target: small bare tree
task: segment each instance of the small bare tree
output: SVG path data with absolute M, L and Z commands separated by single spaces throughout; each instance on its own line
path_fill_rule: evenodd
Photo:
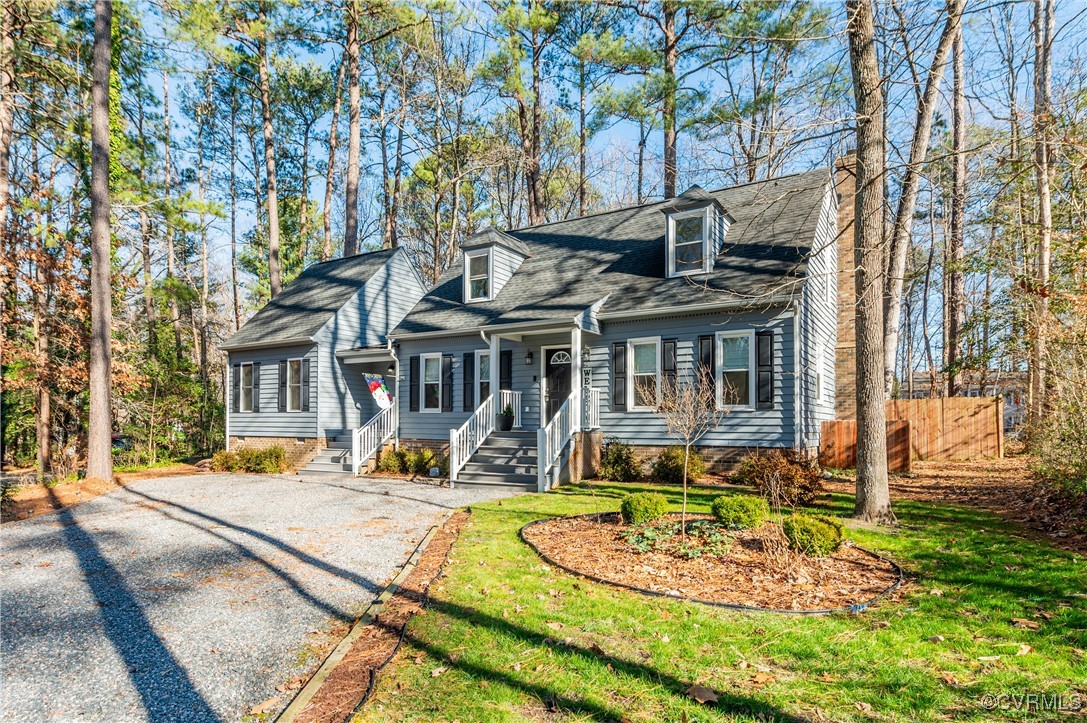
M 656 411 L 666 423 L 669 435 L 677 441 L 684 451 L 682 485 L 683 489 L 683 500 L 681 518 L 681 534 L 685 540 L 689 464 L 692 447 L 707 433 L 717 427 L 727 414 L 727 410 L 719 409 L 714 374 L 708 369 L 700 367 L 694 375 L 677 375 L 662 382 Z M 647 397 L 651 398 L 655 391 L 649 388 Z

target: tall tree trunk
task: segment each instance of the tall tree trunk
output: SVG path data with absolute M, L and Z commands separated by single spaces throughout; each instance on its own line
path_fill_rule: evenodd
M 586 62 L 579 58 L 578 63 L 579 72 L 578 76 L 579 104 L 579 215 L 584 216 L 587 211 L 587 99 Z
M 1031 362 L 1033 369 L 1030 399 L 1029 418 L 1032 429 L 1036 429 L 1045 416 L 1046 394 L 1048 328 L 1048 301 L 1050 269 L 1052 222 L 1051 183 L 1048 131 L 1051 120 L 1050 98 L 1052 65 L 1052 41 L 1055 28 L 1053 0 L 1035 0 L 1033 21 L 1035 47 L 1034 70 L 1034 136 L 1035 140 L 1034 165 L 1038 204 L 1038 236 L 1036 254 L 1036 267 L 1034 315 L 1035 331 Z
M 35 209 L 35 225 L 40 238 L 37 257 L 34 262 L 33 317 L 32 330 L 34 349 L 38 371 L 36 375 L 35 434 L 37 453 L 37 470 L 40 477 L 51 472 L 51 404 L 49 364 L 49 327 L 48 316 L 50 279 L 46 269 L 49 265 L 48 230 L 52 224 L 42 225 L 40 206 Z M 41 196 L 38 143 L 36 137 L 32 142 L 32 178 L 34 197 Z M 50 191 L 56 179 L 51 178 Z
M 857 151 L 854 240 L 856 307 L 857 465 L 857 489 L 854 516 L 873 522 L 884 522 L 892 519 L 887 470 L 885 408 L 883 389 L 882 271 L 883 267 L 883 184 L 885 161 L 882 151 L 884 133 L 882 88 L 875 45 L 872 0 L 847 0 L 847 31 L 857 117 Z
M 237 261 L 237 199 L 238 195 L 236 170 L 237 150 L 237 133 L 236 129 L 237 115 L 237 101 L 236 90 L 232 88 L 231 93 L 230 138 L 230 167 L 229 174 L 231 217 L 230 237 L 231 251 L 232 305 L 233 310 L 234 330 L 239 329 L 241 325 L 240 318 L 238 266 Z
M 309 220 L 308 207 L 308 179 L 309 141 L 312 127 L 307 124 L 303 134 L 301 174 L 300 209 L 299 228 L 301 264 L 304 269 L 309 250 L 308 245 L 308 237 L 309 231 L 308 224 Z
M 953 146 L 952 189 L 949 244 L 949 305 L 947 346 L 948 350 L 948 396 L 960 395 L 959 378 L 963 345 L 962 332 L 965 321 L 964 256 L 965 205 L 966 201 L 965 116 L 964 61 L 963 34 L 961 28 L 955 38 L 953 53 Z
M 342 102 L 342 88 L 346 65 L 346 58 L 341 58 L 335 89 L 335 94 L 332 117 L 329 132 L 329 149 L 323 211 L 323 226 L 324 234 L 321 257 L 322 262 L 330 259 L 332 254 L 331 208 L 335 173 L 335 162 L 338 139 L 338 131 L 339 119 Z
M 258 65 L 265 155 L 266 187 L 268 227 L 268 260 L 270 296 L 274 299 L 281 289 L 280 242 L 279 215 L 276 176 L 275 148 L 272 118 L 270 81 L 268 63 L 268 30 L 267 1 L 261 1 L 258 14 L 262 29 L 258 42 Z
M 532 99 L 529 108 L 529 123 L 528 156 L 525 160 L 526 183 L 528 194 L 528 209 L 530 226 L 541 224 L 545 221 L 542 177 L 541 172 L 541 153 L 543 114 L 543 107 L 541 81 L 542 47 L 539 38 L 540 30 L 532 29 L 531 84 Z
M 173 212 L 170 206 L 172 180 L 169 87 L 168 72 L 163 70 L 164 122 L 164 195 L 167 207 L 165 212 L 166 224 L 166 275 L 168 283 L 175 279 L 175 266 L 176 256 L 174 238 Z M 176 296 L 176 290 L 169 283 L 167 284 L 171 324 L 174 338 L 175 356 L 178 363 L 182 361 L 181 323 L 179 307 Z
M 153 294 L 151 263 L 151 227 L 149 215 L 144 204 L 141 203 L 139 212 L 140 226 L 142 270 L 144 312 L 147 332 L 147 360 L 155 359 L 156 347 L 155 310 Z M 147 183 L 146 139 L 144 135 L 144 113 L 142 95 L 138 102 L 138 132 L 140 140 L 140 189 L 143 202 L 148 201 L 150 195 Z
M 90 282 L 91 306 L 91 329 L 89 349 L 89 400 L 87 478 L 112 481 L 111 346 L 112 307 L 110 277 L 111 264 L 110 197 L 109 184 L 110 158 L 109 95 L 110 87 L 112 2 L 108 0 L 95 0 L 95 13 L 92 70 L 91 147 L 92 167 L 91 190 L 91 259 Z
M 899 200 L 891 231 L 888 274 L 885 280 L 883 321 L 884 335 L 883 349 L 884 357 L 883 388 L 888 399 L 894 391 L 895 358 L 898 347 L 902 290 L 909 251 L 912 226 L 922 169 L 926 161 L 931 136 L 934 111 L 946 63 L 955 39 L 958 35 L 965 0 L 948 0 L 945 23 L 928 71 L 923 95 L 919 99 L 909 159 L 901 185 Z
M 361 107 L 359 81 L 359 11 L 356 0 L 347 0 L 347 11 L 346 15 L 347 37 L 346 48 L 349 95 L 349 130 L 348 163 L 345 194 L 346 198 L 344 258 L 358 254 L 358 190 L 360 169 L 361 121 Z
M 14 14 L 15 4 L 11 1 L 0 4 L 0 236 L 4 235 L 7 227 L 8 208 L 10 196 L 10 150 L 12 145 L 15 98 Z
M 401 195 L 406 118 L 406 106 L 403 105 L 398 124 L 396 147 L 394 158 L 392 189 L 386 220 L 386 237 L 383 244 L 383 248 L 395 248 L 399 245 L 398 232 L 398 223 Z
M 677 41 L 675 25 L 677 11 L 675 0 L 663 0 L 662 5 L 663 26 L 664 30 L 663 65 L 664 76 L 663 105 L 664 156 L 663 193 L 666 199 L 676 196 L 677 174 L 677 90 L 676 83 Z

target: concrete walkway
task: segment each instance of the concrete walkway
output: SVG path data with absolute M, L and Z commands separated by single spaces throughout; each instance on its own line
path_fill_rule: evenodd
M 404 561 L 427 530 L 446 510 L 511 495 L 509 491 L 441 488 L 403 481 L 348 478 L 217 474 L 147 480 L 67 509 L 3 526 L 0 553 L 0 666 L 2 670 L 0 721 L 184 721 L 239 720 L 256 704 L 276 695 L 274 687 L 318 663 L 305 655 L 307 639 L 336 620 L 352 621 Z

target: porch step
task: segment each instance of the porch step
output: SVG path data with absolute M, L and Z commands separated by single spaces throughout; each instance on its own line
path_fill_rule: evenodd
M 352 471 L 352 466 L 350 462 L 344 463 L 336 463 L 312 461 L 299 471 L 300 474 L 320 473 L 344 475 L 345 474 L 350 475 Z
M 488 463 L 478 461 L 478 455 L 475 455 L 463 468 L 462 475 L 467 476 L 478 474 L 513 474 L 528 475 L 535 478 L 536 470 L 535 460 L 528 464 Z
M 476 462 L 487 464 L 511 464 L 535 466 L 537 460 L 535 448 L 517 448 L 505 449 L 490 447 L 484 445 L 472 457 L 469 463 Z
M 529 491 L 535 491 L 537 487 L 537 478 L 533 475 L 478 473 L 468 474 L 462 471 L 460 478 L 455 482 L 455 486 L 469 486 L 505 488 Z
M 351 450 L 352 446 L 352 441 L 349 437 L 342 440 L 338 437 L 327 443 L 326 449 Z
M 351 449 L 333 448 L 326 448 L 317 452 L 312 461 L 318 463 L 350 463 L 352 454 Z

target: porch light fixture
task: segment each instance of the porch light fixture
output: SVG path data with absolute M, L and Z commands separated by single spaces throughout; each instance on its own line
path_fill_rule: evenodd
M 392 376 L 395 372 L 395 365 L 391 362 L 386 371 L 386 375 L 388 376 Z
M 534 357 L 533 353 L 530 349 L 525 356 L 525 365 L 532 365 Z

